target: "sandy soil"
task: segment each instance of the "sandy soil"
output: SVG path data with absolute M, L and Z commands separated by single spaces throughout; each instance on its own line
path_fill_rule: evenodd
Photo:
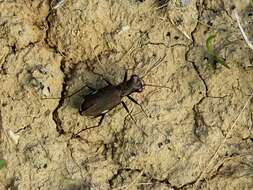
M 248 1 L 202 0 L 127 0 L 123 1 L 109 0 L 105 1 L 91 0 L 65 0 L 64 4 L 56 9 L 51 9 L 49 0 L 1 0 L 0 5 L 0 130 L 0 159 L 4 159 L 7 163 L 6 167 L 0 170 L 0 189 L 19 190 L 37 189 L 44 190 L 100 190 L 113 189 L 182 190 L 199 189 L 203 190 L 218 189 L 253 189 L 253 100 L 248 99 L 253 92 L 253 52 L 245 43 L 232 13 L 236 8 L 241 19 L 243 27 L 251 41 L 253 37 L 253 7 Z M 124 99 L 136 122 L 132 120 L 121 105 L 110 111 L 99 128 L 83 131 L 85 128 L 96 125 L 99 119 L 79 115 L 78 109 L 84 97 L 91 91 L 86 88 L 70 98 L 63 98 L 87 84 L 97 89 L 106 85 L 102 78 L 108 79 L 111 83 L 116 84 L 122 81 L 125 69 L 129 69 L 129 74 L 135 73 L 143 77 L 146 84 L 162 85 L 170 88 L 158 88 L 147 86 L 142 93 L 133 94 L 134 98 L 140 102 L 147 113 L 148 117 L 131 101 Z M 214 45 L 219 55 L 225 59 L 230 69 L 217 64 L 215 69 L 208 56 L 205 43 L 207 38 L 212 35 L 216 35 Z

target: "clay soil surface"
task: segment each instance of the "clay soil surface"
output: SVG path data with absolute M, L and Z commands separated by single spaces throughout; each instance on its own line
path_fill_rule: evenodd
M 200 0 L 103 0 L 65 0 L 62 5 L 53 9 L 48 0 L 0 0 L 0 159 L 7 163 L 0 171 L 0 190 L 117 190 L 121 189 L 136 190 L 230 190 L 253 189 L 253 101 L 251 97 L 253 90 L 253 51 L 246 44 L 234 16 L 234 11 L 238 12 L 242 26 L 249 39 L 253 41 L 253 6 L 250 1 Z M 135 104 L 127 98 L 123 98 L 134 120 L 129 115 L 121 104 L 107 114 L 100 127 L 87 130 L 85 128 L 97 125 L 99 118 L 81 116 L 78 111 L 84 97 L 92 91 L 88 88 L 84 88 L 78 93 L 69 98 L 67 96 L 80 89 L 86 84 L 96 89 L 106 86 L 105 78 L 113 84 L 122 82 L 126 68 L 130 76 L 134 73 L 142 77 L 145 83 L 163 86 L 163 88 L 146 86 L 142 93 L 135 93 L 131 96 L 141 104 L 147 115 Z M 216 62 L 207 51 L 206 41 L 211 35 L 215 35 L 211 45 L 218 56 L 225 60 L 226 67 Z

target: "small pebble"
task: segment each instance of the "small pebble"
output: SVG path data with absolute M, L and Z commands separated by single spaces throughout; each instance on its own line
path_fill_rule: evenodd
M 7 130 L 7 133 L 9 137 L 15 145 L 17 145 L 19 141 L 19 135 L 16 135 L 13 131 L 9 130 Z

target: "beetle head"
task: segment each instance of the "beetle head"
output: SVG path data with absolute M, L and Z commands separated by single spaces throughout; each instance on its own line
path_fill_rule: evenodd
M 135 92 L 142 92 L 144 88 L 144 84 L 141 78 L 137 75 L 132 75 L 130 79 L 130 82 L 131 86 L 135 89 Z

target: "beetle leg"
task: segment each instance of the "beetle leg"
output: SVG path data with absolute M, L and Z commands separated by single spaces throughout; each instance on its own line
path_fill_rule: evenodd
M 85 85 L 92 91 L 96 91 L 96 89 L 92 87 L 89 86 L 89 85 Z
M 125 103 L 126 102 L 121 101 L 121 102 L 123 106 L 126 110 L 130 116 L 133 121 L 134 121 L 136 126 L 137 126 L 136 120 L 135 120 L 131 114 L 131 113 L 127 107 Z M 145 133 L 146 132 L 142 130 L 144 129 L 141 129 L 142 133 L 146 136 L 149 136 Z
M 147 118 L 148 116 L 146 112 L 145 112 L 141 104 L 139 103 L 133 98 L 131 96 L 127 95 L 128 98 L 133 102 L 139 106 L 140 106 L 141 109 L 146 116 Z
M 108 86 L 113 86 L 113 84 L 107 79 L 102 76 L 101 76 L 103 80 L 107 83 Z
M 135 123 L 136 125 L 136 121 L 131 114 L 131 113 L 125 103 L 126 102 L 121 101 L 121 102 L 123 106 L 130 116 L 131 118 Z
M 102 120 L 103 121 L 106 114 L 106 113 L 99 115 L 101 116 L 98 124 L 96 127 L 98 127 L 102 124 Z M 93 126 L 93 128 L 94 128 L 94 127 Z M 89 128 L 88 127 L 88 129 L 89 129 Z
M 102 123 L 106 114 L 102 114 L 97 116 L 98 118 L 100 115 L 100 119 L 97 125 L 89 127 L 86 128 L 81 130 L 75 134 L 72 135 L 72 138 L 81 137 L 78 135 L 84 131 L 94 128 L 99 127 Z
M 127 80 L 128 70 L 126 69 L 125 71 L 123 83 L 124 82 L 128 81 Z

